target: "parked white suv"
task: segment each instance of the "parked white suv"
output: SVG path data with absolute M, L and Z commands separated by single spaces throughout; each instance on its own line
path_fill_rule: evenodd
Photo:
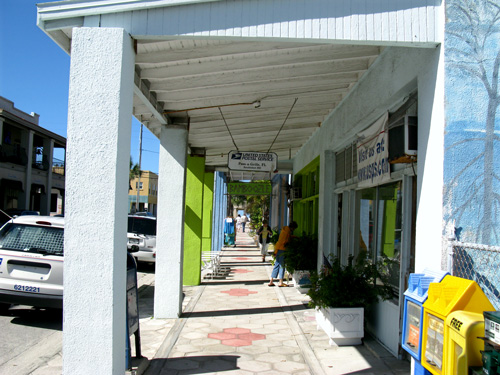
M 10 304 L 17 304 L 41 307 L 62 308 L 63 300 L 63 266 L 64 218 L 60 217 L 40 216 L 20 216 L 7 222 L 0 230 L 0 303 L 4 307 Z
M 137 261 L 153 263 L 156 257 L 156 218 L 151 216 L 129 215 L 128 218 L 128 229 L 127 238 L 128 236 L 127 246 L 128 250 L 132 250 L 132 246 L 138 246 L 132 254 Z

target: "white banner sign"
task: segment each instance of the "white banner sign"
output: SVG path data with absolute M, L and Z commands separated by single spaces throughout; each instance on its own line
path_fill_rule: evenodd
M 388 135 L 386 127 L 388 119 L 388 112 L 366 130 L 358 135 L 359 139 L 357 143 L 357 151 L 358 163 L 357 167 L 358 173 L 358 187 L 370 187 L 385 183 L 390 182 L 390 166 L 388 160 Z
M 264 172 L 273 172 L 277 170 L 278 156 L 274 153 L 252 152 L 231 151 L 228 156 L 228 168 L 231 170 L 249 171 Z

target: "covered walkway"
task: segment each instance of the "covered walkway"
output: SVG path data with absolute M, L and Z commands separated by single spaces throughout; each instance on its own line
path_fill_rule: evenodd
M 222 257 L 222 277 L 205 280 L 201 286 L 184 287 L 185 298 L 182 317 L 178 319 L 151 319 L 146 310 L 141 313 L 141 330 L 143 338 L 143 353 L 150 360 L 146 375 L 187 374 L 388 374 L 410 374 L 410 364 L 406 361 L 400 361 L 386 351 L 372 339 L 367 337 L 363 346 L 343 347 L 329 346 L 326 334 L 317 329 L 313 310 L 307 307 L 308 296 L 298 293 L 294 287 L 282 288 L 267 286 L 271 269 L 270 256 L 262 263 L 259 250 L 247 233 L 238 233 L 237 247 L 224 249 Z M 152 303 L 153 294 L 144 289 L 141 294 L 142 298 L 141 305 Z

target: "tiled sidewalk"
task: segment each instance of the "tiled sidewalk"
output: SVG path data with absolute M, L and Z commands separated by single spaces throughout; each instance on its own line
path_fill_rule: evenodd
M 186 294 L 183 317 L 175 320 L 158 320 L 141 321 L 142 353 L 151 359 L 145 375 L 222 374 L 301 374 L 410 374 L 410 362 L 398 360 L 386 352 L 372 340 L 366 339 L 365 345 L 353 347 L 329 347 L 327 335 L 317 329 L 313 310 L 307 307 L 308 296 L 298 293 L 294 287 L 282 288 L 267 286 L 271 269 L 270 262 L 263 263 L 259 252 L 252 239 L 245 233 L 237 233 L 237 247 L 224 249 L 221 265 L 226 269 L 225 277 L 205 280 L 201 286 L 184 288 Z

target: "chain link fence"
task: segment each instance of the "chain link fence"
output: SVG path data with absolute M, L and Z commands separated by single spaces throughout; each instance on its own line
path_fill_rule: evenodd
M 454 276 L 476 281 L 497 311 L 500 309 L 500 247 L 468 243 L 453 240 L 449 242 L 449 256 L 450 264 L 448 265 L 450 273 Z

